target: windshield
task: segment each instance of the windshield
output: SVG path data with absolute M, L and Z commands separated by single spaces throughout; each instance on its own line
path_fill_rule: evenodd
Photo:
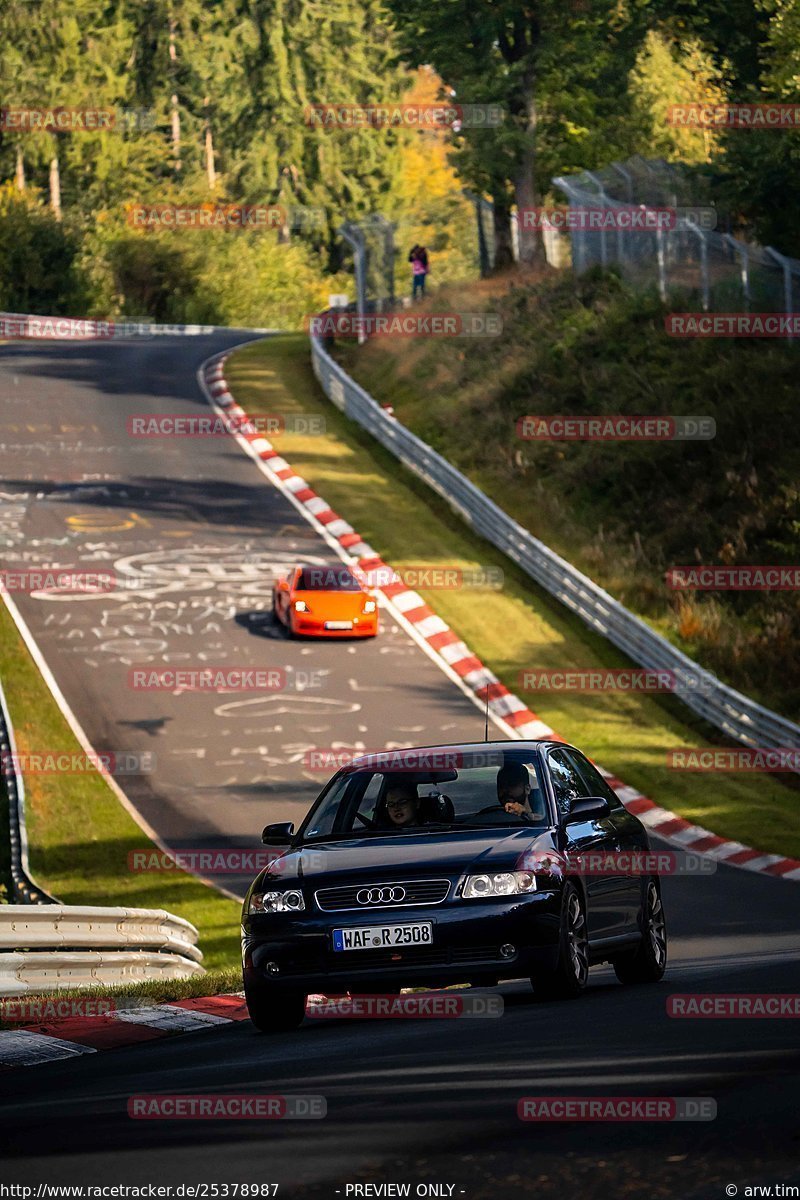
M 318 567 L 306 567 L 301 570 L 295 586 L 297 590 L 320 591 L 336 591 L 357 592 L 362 590 L 359 582 L 349 570 L 344 567 L 332 566 Z
M 547 826 L 550 822 L 538 756 L 520 757 L 505 752 L 483 755 L 479 764 L 467 762 L 447 770 L 394 769 L 354 771 L 335 779 L 309 815 L 299 833 L 303 841 L 353 835 L 378 836 L 401 832 L 423 832 L 427 829 L 454 830 L 494 826 L 513 827 Z

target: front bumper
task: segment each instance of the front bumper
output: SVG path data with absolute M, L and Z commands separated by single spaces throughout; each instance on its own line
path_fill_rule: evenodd
M 244 971 L 250 985 L 310 993 L 336 994 L 351 991 L 380 991 L 381 986 L 439 986 L 451 983 L 526 977 L 556 965 L 560 920 L 560 894 L 554 891 L 497 900 L 457 901 L 447 905 L 360 912 L 255 915 L 247 918 L 242 941 Z M 432 945 L 367 950 L 333 951 L 332 930 L 354 926 L 407 923 L 429 920 L 433 926 Z M 501 947 L 514 946 L 514 955 L 501 954 Z
M 356 624 L 355 620 L 351 629 L 341 630 L 325 629 L 325 619 L 315 619 L 307 615 L 291 613 L 290 620 L 292 633 L 301 636 L 312 636 L 330 638 L 355 638 L 376 636 L 378 631 L 378 623 L 377 616 L 360 616 Z

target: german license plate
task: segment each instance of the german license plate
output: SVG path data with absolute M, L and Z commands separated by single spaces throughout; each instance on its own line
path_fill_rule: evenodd
M 351 630 L 353 627 L 353 621 L 325 621 L 325 629 L 330 630 Z
M 395 947 L 428 945 L 432 943 L 432 922 L 395 925 L 384 924 L 376 926 L 354 927 L 333 930 L 333 951 L 368 950 Z

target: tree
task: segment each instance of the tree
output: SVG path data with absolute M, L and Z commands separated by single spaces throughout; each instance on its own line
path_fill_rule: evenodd
M 402 35 L 404 51 L 414 66 L 431 63 L 453 93 L 456 104 L 501 104 L 507 116 L 501 128 L 464 127 L 458 131 L 456 161 L 461 174 L 478 191 L 492 195 L 495 217 L 495 265 L 499 270 L 513 262 L 510 226 L 512 204 L 525 208 L 537 202 L 536 156 L 537 112 L 536 102 L 537 58 L 542 36 L 542 0 L 441 0 L 433 5 L 426 0 L 392 0 L 392 8 Z M 521 238 L 520 253 L 524 260 L 532 260 L 537 248 L 529 235 Z
M 760 87 L 763 64 L 763 53 L 770 26 L 770 18 L 779 0 L 648 0 L 647 6 L 651 27 L 663 27 L 678 43 L 698 38 L 711 54 L 719 69 L 726 59 L 731 97 L 745 99 Z
M 722 71 L 715 66 L 712 56 L 697 38 L 691 38 L 678 45 L 662 31 L 651 30 L 647 34 L 630 75 L 630 91 L 641 140 L 638 147 L 642 152 L 690 163 L 708 163 L 719 148 L 720 140 L 718 132 L 710 128 L 699 129 L 669 123 L 669 109 L 674 105 L 700 103 L 715 105 L 725 101 Z
M 261 0 L 242 7 L 233 35 L 236 40 L 235 60 L 248 85 L 239 91 L 236 108 L 217 115 L 224 127 L 229 181 L 242 196 L 292 206 L 323 208 L 328 212 L 327 243 L 331 268 L 338 269 L 340 249 L 335 232 L 343 220 L 381 211 L 391 216 L 400 168 L 400 147 L 407 135 L 387 128 L 330 129 L 309 123 L 308 114 L 314 104 L 372 105 L 401 97 L 409 78 L 398 66 L 391 21 L 380 0 L 332 0 L 322 7 L 300 0 Z
M 724 193 L 735 216 L 750 228 L 759 241 L 791 256 L 800 257 L 800 131 L 788 128 L 780 131 L 728 130 L 724 138 L 724 157 L 721 165 Z M 771 17 L 761 54 L 762 72 L 762 90 L 752 97 L 769 102 L 779 101 L 797 104 L 800 100 L 800 3 L 796 0 L 779 0 L 771 6 Z

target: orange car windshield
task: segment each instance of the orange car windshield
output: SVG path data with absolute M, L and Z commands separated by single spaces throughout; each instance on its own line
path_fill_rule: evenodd
M 300 591 L 333 591 L 358 592 L 362 590 L 361 585 L 351 572 L 343 567 L 328 566 L 324 567 L 311 567 L 303 568 L 298 576 L 295 588 Z

